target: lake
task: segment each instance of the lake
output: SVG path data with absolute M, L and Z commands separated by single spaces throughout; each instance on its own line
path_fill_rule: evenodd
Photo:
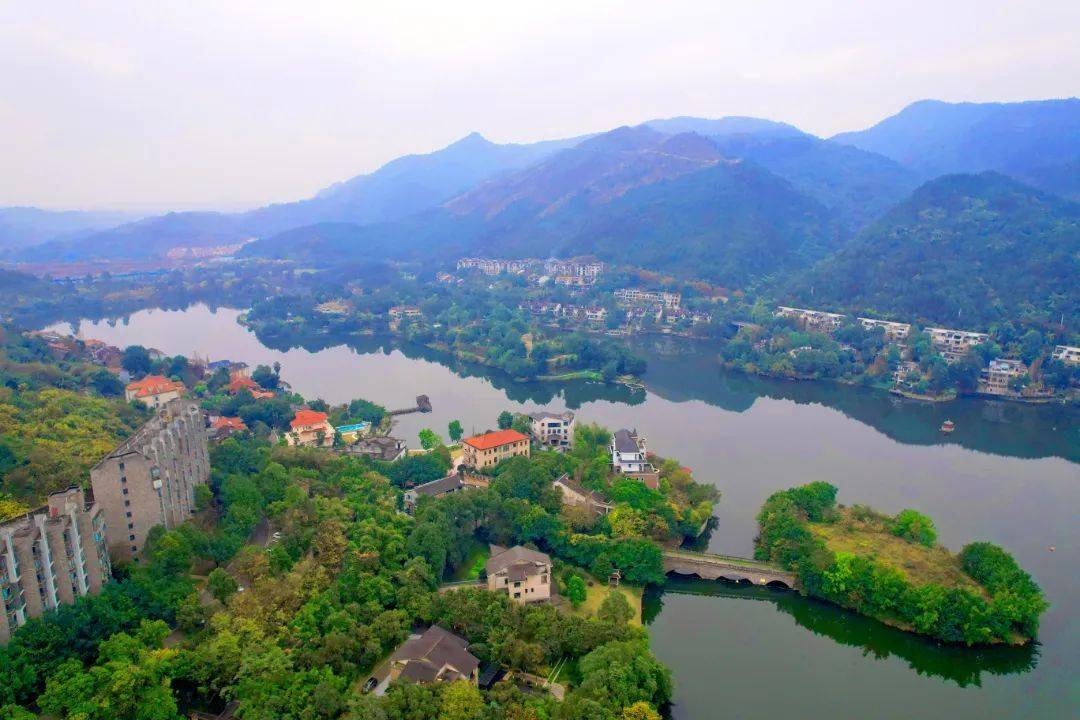
M 789 592 L 693 581 L 673 581 L 665 590 L 648 593 L 644 609 L 656 654 L 675 671 L 674 718 L 859 717 L 1045 718 L 1071 716 L 1080 705 L 1080 688 L 1074 663 L 1080 656 L 1080 627 L 1077 623 L 1080 486 L 1080 424 L 1074 410 L 967 399 L 940 405 L 903 400 L 876 391 L 824 383 L 793 383 L 722 372 L 712 346 L 660 338 L 637 343 L 648 362 L 643 391 L 588 383 L 517 383 L 495 371 L 458 362 L 422 348 L 396 347 L 389 339 L 316 337 L 301 347 L 268 347 L 236 321 L 239 311 L 197 305 L 182 311 L 147 310 L 118 321 L 81 322 L 81 333 L 116 345 L 143 344 L 174 354 L 282 365 L 282 377 L 304 396 L 339 403 L 361 396 L 391 408 L 411 407 L 417 394 L 430 396 L 433 413 L 400 416 L 394 433 L 417 447 L 417 431 L 428 426 L 445 435 L 447 422 L 459 418 L 468 433 L 492 428 L 500 410 L 573 409 L 581 421 L 639 429 L 652 450 L 692 467 L 696 479 L 716 485 L 723 493 L 716 512 L 716 526 L 702 544 L 717 552 L 750 556 L 760 504 L 775 490 L 824 479 L 839 487 L 839 502 L 868 504 L 890 514 L 911 506 L 935 518 L 941 542 L 955 550 L 975 539 L 1003 545 L 1040 582 L 1051 602 L 1035 647 L 973 650 L 941 646 Z M 937 429 L 948 418 L 958 429 L 946 438 Z

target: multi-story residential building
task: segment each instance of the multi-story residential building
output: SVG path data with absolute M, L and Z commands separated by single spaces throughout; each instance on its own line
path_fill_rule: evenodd
M 651 468 L 648 458 L 645 438 L 639 436 L 636 430 L 620 429 L 613 434 L 610 448 L 612 459 L 612 465 L 619 471 L 625 473 L 639 472 Z
M 106 520 L 100 506 L 78 486 L 49 495 L 46 506 L 0 523 L 0 644 L 6 643 L 12 633 L 29 619 L 88 594 L 96 594 L 109 579 L 111 571 L 106 535 Z
M 203 413 L 195 402 L 179 398 L 158 409 L 157 414 L 91 469 L 90 476 L 95 501 L 103 510 L 109 531 L 109 548 L 114 559 L 138 559 L 144 548 L 149 531 L 160 524 L 170 529 L 187 520 L 193 512 L 195 486 L 208 482 L 210 472 L 207 435 Z
M 681 305 L 681 294 L 662 291 L 649 291 L 633 288 L 624 288 L 613 291 L 617 301 L 626 305 L 661 304 L 666 310 L 675 310 Z
M 492 592 L 506 591 L 513 602 L 522 603 L 548 601 L 551 595 L 551 579 L 552 562 L 548 555 L 519 545 L 509 549 L 492 544 L 491 554 L 485 564 L 488 590 Z
M 334 443 L 335 429 L 328 421 L 327 413 L 305 409 L 296 411 L 294 418 L 290 422 L 290 430 L 285 436 L 287 444 L 295 446 L 318 446 L 329 447 Z
M 858 319 L 864 329 L 869 330 L 880 327 L 884 329 L 886 339 L 897 342 L 901 342 L 907 339 L 910 333 L 911 326 L 907 323 L 901 323 L 861 317 Z
M 1061 345 L 1057 345 L 1052 354 L 1052 359 L 1063 362 L 1067 364 L 1074 365 L 1080 364 L 1080 347 Z
M 1022 361 L 1014 359 L 1006 359 L 998 358 L 990 361 L 987 368 L 981 374 L 979 390 L 983 392 L 1002 395 L 1013 394 L 1010 384 L 1013 379 L 1024 376 L 1027 372 L 1027 367 Z
M 520 304 L 518 308 L 535 315 L 542 315 L 549 314 L 557 317 L 562 314 L 563 305 L 557 302 L 537 301 L 528 301 Z
M 824 332 L 830 332 L 840 327 L 847 315 L 809 309 L 779 306 L 775 314 L 778 317 L 794 318 L 803 322 L 808 328 Z
M 405 456 L 408 450 L 405 441 L 391 436 L 376 436 L 372 437 L 361 437 L 355 443 L 348 445 L 345 449 L 346 454 L 362 457 L 367 457 L 385 462 L 394 462 Z
M 597 261 L 549 260 L 544 263 L 544 271 L 549 275 L 557 277 L 555 282 L 559 282 L 559 278 L 579 278 L 584 282 L 578 283 L 564 283 L 568 284 L 594 284 L 599 276 L 603 272 L 604 266 L 602 262 Z
M 513 429 L 508 429 L 483 434 L 467 438 L 463 441 L 463 459 L 466 466 L 480 470 L 491 467 L 508 458 L 518 456 L 528 457 L 530 453 L 530 442 L 527 436 Z
M 642 481 L 650 488 L 658 488 L 659 474 L 648 458 L 645 438 L 640 436 L 636 430 L 620 429 L 613 434 L 610 449 L 612 460 L 612 465 L 618 472 Z
M 538 444 L 547 448 L 553 448 L 568 450 L 572 444 L 575 422 L 575 416 L 573 412 L 554 413 L 543 411 L 530 413 L 530 433 Z
M 457 261 L 457 269 L 476 269 L 491 277 L 505 272 L 515 274 L 520 274 L 525 272 L 533 261 L 527 260 L 505 260 L 486 258 L 462 258 Z
M 173 381 L 162 375 L 150 375 L 142 379 L 128 384 L 125 388 L 125 398 L 128 402 L 137 400 L 152 408 L 157 408 L 184 395 L 186 389 L 183 383 Z
M 954 360 L 960 358 L 976 346 L 989 340 L 989 334 L 983 333 L 941 328 L 925 328 L 934 347 L 941 351 L 946 360 Z

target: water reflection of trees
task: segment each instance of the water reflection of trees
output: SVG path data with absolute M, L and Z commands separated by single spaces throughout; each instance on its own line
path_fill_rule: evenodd
M 553 382 L 534 381 L 524 382 L 515 379 L 503 371 L 480 364 L 459 359 L 452 354 L 417 344 L 404 342 L 390 336 L 320 333 L 302 333 L 255 334 L 259 341 L 268 348 L 283 352 L 297 347 L 313 353 L 339 346 L 345 346 L 360 354 L 380 353 L 386 355 L 398 350 L 409 359 L 426 361 L 442 365 L 464 379 L 474 377 L 485 379 L 497 389 L 503 391 L 510 400 L 520 403 L 548 404 L 561 394 L 567 407 L 575 409 L 588 402 L 599 401 L 636 405 L 645 401 L 646 393 L 643 389 L 587 381 Z
M 670 578 L 664 589 L 649 589 L 644 599 L 642 613 L 644 624 L 650 624 L 660 615 L 666 594 L 694 594 L 720 598 L 773 603 L 778 611 L 792 617 L 797 625 L 843 645 L 861 648 L 865 656 L 880 660 L 896 657 L 902 660 L 916 673 L 953 682 L 961 687 L 981 686 L 983 674 L 1006 675 L 1030 672 L 1038 664 L 1039 652 L 1037 643 L 1019 647 L 968 647 L 943 644 L 893 628 L 842 608 L 788 591 L 714 581 Z
M 732 412 L 746 412 L 760 397 L 790 401 L 800 405 L 816 404 L 832 408 L 875 429 L 898 442 L 918 445 L 953 444 L 991 454 L 1036 458 L 1054 456 L 1080 462 L 1080 427 L 1075 409 L 1059 405 L 1031 405 L 997 400 L 963 399 L 947 403 L 926 403 L 899 398 L 875 389 L 824 382 L 801 382 L 780 380 L 724 371 L 719 365 L 716 346 L 710 344 L 665 340 L 640 342 L 634 348 L 646 357 L 649 365 L 644 378 L 650 392 L 673 402 L 699 400 Z M 944 437 L 938 429 L 947 418 L 955 421 L 956 431 Z

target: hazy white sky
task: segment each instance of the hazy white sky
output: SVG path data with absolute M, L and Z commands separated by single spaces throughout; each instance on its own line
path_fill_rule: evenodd
M 589 1 L 407 2 L 229 0 L 225 2 L 84 2 L 0 0 L 0 205 L 138 208 L 232 207 L 295 199 L 405 153 L 431 151 L 475 130 L 496 141 L 528 141 L 566 136 L 675 115 L 751 115 L 783 120 L 822 136 L 867 126 L 920 98 L 984 101 L 1062 97 L 1080 94 L 1080 3 L 1075 0 L 862 2 Z

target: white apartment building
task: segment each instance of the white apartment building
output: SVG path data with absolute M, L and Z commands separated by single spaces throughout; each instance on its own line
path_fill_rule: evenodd
M 1010 383 L 1014 378 L 1021 377 L 1026 374 L 1027 368 L 1021 360 L 996 358 L 989 363 L 987 369 L 983 371 L 979 389 L 984 392 L 995 394 L 1011 394 Z
M 543 447 L 566 450 L 570 448 L 572 443 L 575 424 L 575 416 L 573 412 L 556 413 L 542 411 L 530 413 L 530 432 L 535 441 Z
M 1052 359 L 1063 362 L 1067 364 L 1074 365 L 1080 364 L 1080 347 L 1061 345 L 1057 345 L 1052 354 Z
M 613 291 L 617 301 L 624 304 L 633 305 L 651 304 L 655 303 L 663 305 L 665 309 L 672 310 L 679 308 L 682 296 L 678 293 L 673 293 L 662 291 L 647 291 L 635 288 L 624 288 Z
M 778 317 L 794 318 L 803 321 L 809 328 L 822 331 L 829 332 L 838 328 L 846 317 L 846 315 L 816 310 L 783 306 L 779 306 L 775 314 Z
M 869 330 L 880 327 L 884 329 L 886 338 L 893 341 L 903 341 L 907 339 L 910 334 L 911 325 L 907 323 L 901 323 L 861 317 L 858 319 L 864 329 Z
M 957 356 L 966 354 L 969 350 L 978 345 L 989 340 L 989 334 L 942 328 L 926 328 L 926 332 L 929 334 L 932 344 L 948 358 L 950 354 Z

